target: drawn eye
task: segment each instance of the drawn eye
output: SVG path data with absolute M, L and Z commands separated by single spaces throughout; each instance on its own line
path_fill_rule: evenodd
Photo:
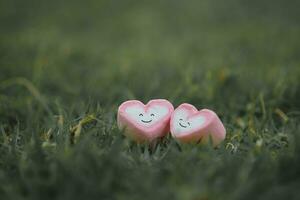
M 187 122 L 189 126 L 190 126 L 190 122 Z
M 152 112 L 151 116 L 154 117 L 155 116 Z
M 139 113 L 139 116 L 143 116 L 142 112 L 140 115 Z
M 178 119 L 181 121 L 183 121 L 183 119 Z

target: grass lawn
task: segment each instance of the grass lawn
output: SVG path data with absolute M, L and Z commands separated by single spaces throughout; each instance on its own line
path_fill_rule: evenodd
M 59 199 L 127 199 L 131 200 L 162 199 L 182 200 L 247 199 L 300 199 L 300 174 L 300 29 L 299 0 L 278 1 L 198 0 L 183 1 L 175 0 L 110 0 L 64 1 L 26 0 L 0 0 L 0 200 L 32 199 L 36 200 Z M 184 102 L 192 104 L 199 108 L 208 108 L 217 112 L 227 128 L 226 140 L 216 150 L 209 145 L 190 145 L 178 143 L 169 136 L 152 145 L 137 144 L 124 137 L 116 124 L 117 107 L 124 101 L 137 98 L 145 103 L 154 98 L 166 98 L 176 106 Z

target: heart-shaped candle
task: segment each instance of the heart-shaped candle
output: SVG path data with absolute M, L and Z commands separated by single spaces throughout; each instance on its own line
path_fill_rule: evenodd
M 221 121 L 215 112 L 207 109 L 203 109 L 199 111 L 192 105 L 185 103 L 179 106 L 173 113 L 171 117 L 170 126 L 172 136 L 178 140 L 182 142 L 195 142 L 193 143 L 209 141 L 208 140 L 211 136 L 213 145 L 215 146 L 225 139 L 226 131 Z
M 151 141 L 157 138 L 165 136 L 170 130 L 169 124 L 171 115 L 174 110 L 173 105 L 169 101 L 162 99 L 155 100 L 151 100 L 145 106 L 141 101 L 133 100 L 127 101 L 121 104 L 118 110 L 118 127 L 124 130 L 125 135 L 135 140 L 140 142 L 147 141 Z

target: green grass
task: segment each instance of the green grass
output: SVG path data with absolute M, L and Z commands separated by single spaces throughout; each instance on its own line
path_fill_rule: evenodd
M 300 101 L 300 18 L 298 1 L 247 1 L 230 0 L 225 2 L 213 0 L 167 1 L 122 0 L 104 1 L 91 0 L 85 1 L 43 1 L 39 0 L 17 1 L 1 0 L 0 8 L 0 199 L 73 199 L 176 199 L 180 200 L 233 199 L 300 199 L 300 139 L 299 135 Z M 219 114 L 227 129 L 226 139 L 217 150 L 208 145 L 197 146 L 179 144 L 169 136 L 151 146 L 137 144 L 125 138 L 116 126 L 116 112 L 119 104 L 128 99 L 138 99 L 145 102 L 155 98 L 165 98 L 171 101 L 175 107 L 184 102 L 193 104 L 199 108 L 211 108 Z

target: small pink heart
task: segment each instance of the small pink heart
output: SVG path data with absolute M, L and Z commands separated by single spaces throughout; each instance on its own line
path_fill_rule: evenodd
M 221 121 L 215 112 L 207 109 L 203 109 L 199 111 L 192 105 L 185 103 L 179 106 L 173 113 L 171 117 L 170 126 L 172 136 L 178 140 L 184 142 L 203 142 L 208 140 L 210 135 L 214 146 L 215 146 L 225 139 L 226 131 Z
M 118 127 L 121 129 L 125 129 L 124 131 L 125 135 L 135 140 L 140 142 L 145 141 L 151 141 L 157 138 L 165 136 L 169 131 L 170 128 L 169 125 L 171 115 L 174 110 L 173 105 L 169 101 L 161 99 L 151 100 L 145 106 L 141 101 L 133 100 L 127 101 L 121 104 L 118 110 Z

